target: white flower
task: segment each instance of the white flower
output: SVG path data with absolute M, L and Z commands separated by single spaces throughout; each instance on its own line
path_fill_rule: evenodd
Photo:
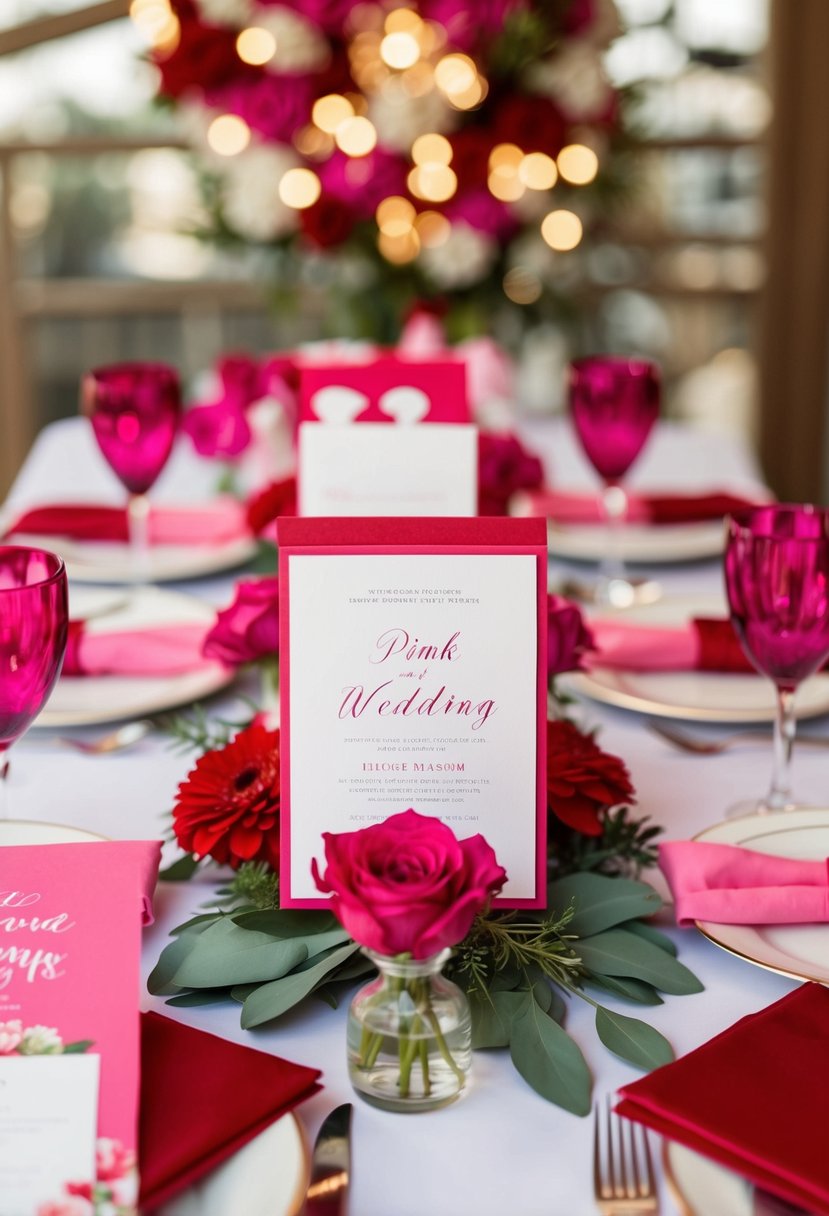
M 276 50 L 272 59 L 265 65 L 268 70 L 279 73 L 302 73 L 320 71 L 327 65 L 330 55 L 328 42 L 319 29 L 297 12 L 281 6 L 258 10 L 252 24 L 271 33 L 276 41 Z
M 16 1051 L 23 1037 L 23 1027 L 21 1021 L 16 1019 L 5 1022 L 0 1022 L 0 1056 L 10 1054 Z
M 412 97 L 397 81 L 389 80 L 381 92 L 376 94 L 370 99 L 368 116 L 376 128 L 379 142 L 384 148 L 408 153 L 414 140 L 420 135 L 432 132 L 445 133 L 453 128 L 456 122 L 456 112 L 451 109 L 435 88 L 424 96 Z
M 242 237 L 256 241 L 268 241 L 290 233 L 298 227 L 298 212 L 284 204 L 279 196 L 279 184 L 286 171 L 299 163 L 295 153 L 285 145 L 272 144 L 268 145 L 254 145 L 226 163 L 223 196 L 224 217 L 231 228 Z
M 485 234 L 463 221 L 453 221 L 448 239 L 439 246 L 423 250 L 419 258 L 421 266 L 437 286 L 449 289 L 469 286 L 485 277 L 492 265 L 497 252 L 495 242 Z
M 613 90 L 605 72 L 600 53 L 596 45 L 586 39 L 573 39 L 556 55 L 533 66 L 527 73 L 528 86 L 534 91 L 552 97 L 572 120 L 589 120 L 602 113 L 611 100 Z
M 26 1029 L 18 1049 L 19 1053 L 23 1055 L 49 1055 L 63 1053 L 63 1041 L 56 1029 L 41 1025 L 36 1025 Z
M 196 6 L 202 19 L 208 24 L 233 26 L 240 28 L 251 24 L 255 10 L 253 0 L 196 0 Z

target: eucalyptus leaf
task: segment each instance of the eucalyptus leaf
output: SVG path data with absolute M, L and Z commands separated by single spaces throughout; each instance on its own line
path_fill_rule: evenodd
M 597 987 L 618 997 L 643 1005 L 656 1006 L 664 1003 L 662 998 L 652 985 L 640 980 L 627 977 L 600 976 L 594 973 L 589 976 L 586 981 L 590 986 Z
M 277 940 L 264 933 L 242 929 L 227 918 L 210 926 L 198 936 L 191 939 L 191 948 L 181 961 L 171 981 L 182 987 L 210 988 L 257 981 L 274 980 L 286 974 L 303 961 L 308 955 L 307 945 L 301 940 Z
M 242 1004 L 255 990 L 261 986 L 261 983 L 252 983 L 248 984 L 236 985 L 232 986 L 229 993 L 232 999 L 237 1002 Z
M 508 963 L 503 967 L 496 971 L 489 983 L 489 988 L 491 992 L 502 991 L 512 991 L 519 987 L 522 978 L 520 970 L 515 966 Z
M 90 1048 L 94 1046 L 94 1040 L 80 1040 L 65 1045 L 62 1054 L 85 1054 Z
M 285 939 L 299 937 L 308 937 L 326 932 L 340 927 L 335 917 L 327 911 L 320 911 L 295 909 L 275 909 L 271 910 L 252 910 L 232 914 L 232 920 L 240 927 L 265 933 L 276 939 Z
M 510 1044 L 511 1057 L 519 1073 L 541 1096 L 572 1113 L 582 1116 L 589 1114 L 591 1106 L 591 1076 L 580 1049 L 556 1021 L 548 1016 L 527 993 L 524 999 L 524 1005 L 512 1020 Z
M 376 967 L 371 961 L 363 955 L 355 955 L 351 961 L 340 967 L 336 974 L 331 976 L 331 982 L 348 982 L 376 972 Z
M 602 976 L 630 977 L 643 980 L 659 990 L 673 994 L 688 994 L 702 991 L 702 984 L 691 971 L 662 949 L 621 928 L 615 928 L 579 941 L 579 954 L 587 969 Z
M 187 992 L 169 998 L 165 1003 L 169 1006 L 179 1008 L 189 1008 L 215 1004 L 225 1002 L 229 999 L 230 994 L 226 988 L 219 989 L 204 989 Z
M 322 979 L 359 949 L 358 944 L 350 941 L 345 945 L 341 946 L 320 957 L 313 965 L 270 983 L 260 985 L 244 1002 L 241 1019 L 242 1028 L 250 1028 L 277 1018 L 312 992 Z
M 554 987 L 550 986 L 551 1001 L 546 1013 L 560 1024 L 563 1024 L 567 1010 L 567 1006 L 565 1001 L 558 990 Z
M 611 876 L 590 872 L 574 873 L 553 883 L 549 887 L 550 907 L 561 914 L 572 901 L 575 907 L 575 913 L 565 930 L 581 937 L 591 936 L 631 919 L 652 915 L 662 907 L 662 900 L 658 893 L 648 884 L 617 876 Z
M 632 920 L 623 925 L 626 930 L 641 937 L 662 949 L 676 958 L 678 954 L 678 949 L 672 939 L 648 922 L 637 920 Z
M 187 854 L 177 860 L 165 869 L 160 871 L 158 876 L 160 880 L 170 882 L 181 882 L 189 880 L 196 871 L 200 863 L 194 856 Z
M 474 1049 L 498 1048 L 508 1046 L 510 1041 L 512 1020 L 525 1005 L 527 1000 L 527 992 L 497 991 L 490 993 L 490 998 L 483 994 L 470 1000 L 472 1015 L 472 1044 Z
M 649 1071 L 674 1060 L 674 1052 L 668 1040 L 657 1030 L 640 1020 L 616 1013 L 599 1006 L 596 1012 L 596 1028 L 599 1038 L 609 1050 L 638 1067 Z
M 216 911 L 197 915 L 193 917 L 189 920 L 171 930 L 171 936 L 179 936 L 184 933 L 194 933 L 203 931 L 211 924 L 221 919 L 225 919 L 225 913 Z
M 178 991 L 183 985 L 173 982 L 179 967 L 190 954 L 198 937 L 197 933 L 185 932 L 176 937 L 165 947 L 147 981 L 148 991 L 154 995 L 169 995 Z

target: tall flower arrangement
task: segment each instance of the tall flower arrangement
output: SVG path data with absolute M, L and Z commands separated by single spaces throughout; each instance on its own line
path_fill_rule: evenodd
M 387 323 L 400 320 L 413 300 L 439 298 L 458 326 L 481 328 L 494 304 L 528 310 L 551 303 L 572 266 L 587 221 L 608 194 L 620 132 L 620 99 L 604 72 L 602 54 L 619 29 L 613 0 L 245 0 L 158 0 L 169 16 L 154 29 L 161 96 L 179 105 L 208 155 L 214 234 L 281 249 L 283 281 L 339 281 L 375 335 L 395 336 Z

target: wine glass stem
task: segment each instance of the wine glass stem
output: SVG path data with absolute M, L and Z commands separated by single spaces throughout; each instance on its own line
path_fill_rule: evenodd
M 129 496 L 127 508 L 129 541 L 132 563 L 136 580 L 139 584 L 148 582 L 150 550 L 149 539 L 149 523 L 150 505 L 148 497 L 143 494 L 133 494 Z
M 10 803 L 11 801 L 9 791 L 10 773 L 9 756 L 10 748 L 0 751 L 0 822 L 10 818 Z
M 767 807 L 772 810 L 782 810 L 792 804 L 791 791 L 791 760 L 796 728 L 796 721 L 794 713 L 794 691 L 777 687 L 777 702 L 773 741 L 773 769 L 771 786 L 766 801 Z
M 607 589 L 613 582 L 626 581 L 626 574 L 623 556 L 623 547 L 624 531 L 628 507 L 627 495 L 620 485 L 613 483 L 604 486 L 602 494 L 602 505 L 607 528 L 607 544 L 600 563 L 599 576 L 600 588 Z

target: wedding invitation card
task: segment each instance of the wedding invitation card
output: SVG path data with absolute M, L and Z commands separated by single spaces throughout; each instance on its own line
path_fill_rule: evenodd
M 298 510 L 304 516 L 473 516 L 477 510 L 478 432 L 474 425 L 420 423 L 415 426 L 393 426 L 368 422 L 357 425 L 335 425 L 304 421 L 298 430 Z
M 471 420 L 466 389 L 466 368 L 462 360 L 453 358 L 422 360 L 405 359 L 394 355 L 384 355 L 376 359 L 359 363 L 300 364 L 299 421 L 315 421 L 331 423 L 370 422 L 410 424 L 422 422 L 467 423 Z
M 137 1193 L 136 1145 L 139 1086 L 139 1000 L 141 928 L 157 872 L 161 844 L 147 841 L 2 846 L 0 889 L 0 1212 L 30 1216 L 42 1206 L 68 1204 L 72 1196 L 88 1197 L 96 1187 L 99 1198 L 126 1216 L 133 1208 Z M 6 1206 L 6 1185 L 15 1196 L 16 1210 Z M 64 1148 L 52 1151 L 58 1138 Z
M 539 908 L 545 905 L 546 765 L 546 528 L 543 520 L 491 519 L 308 519 L 283 517 L 279 520 L 282 771 L 281 810 L 282 840 L 280 896 L 283 907 L 324 907 L 311 875 L 311 860 L 323 858 L 322 833 L 352 831 L 409 808 L 444 819 L 460 838 L 483 833 L 509 878 L 498 904 Z

